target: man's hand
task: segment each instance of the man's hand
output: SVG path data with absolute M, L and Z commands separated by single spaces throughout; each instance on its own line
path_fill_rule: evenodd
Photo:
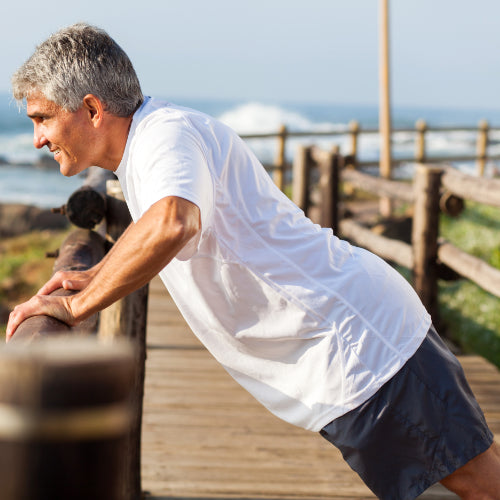
M 15 307 L 9 317 L 6 332 L 6 342 L 8 342 L 14 334 L 18 326 L 25 320 L 30 317 L 38 315 L 46 315 L 51 316 L 71 326 L 77 322 L 71 309 L 71 296 L 60 296 L 36 295 L 28 301 Z
M 71 326 L 77 323 L 70 306 L 71 301 L 69 296 L 63 296 L 49 295 L 54 291 L 60 289 L 80 291 L 86 288 L 97 272 L 99 266 L 97 265 L 93 268 L 83 271 L 57 271 L 44 286 L 38 291 L 36 295 L 26 302 L 16 306 L 10 314 L 6 332 L 6 343 L 13 336 L 18 326 L 26 319 L 33 316 L 42 315 L 52 316 Z
M 85 271 L 57 271 L 52 277 L 37 293 L 37 295 L 48 295 L 60 288 L 67 290 L 77 290 L 75 291 L 83 290 L 91 281 L 95 273 L 94 269 L 90 269 Z

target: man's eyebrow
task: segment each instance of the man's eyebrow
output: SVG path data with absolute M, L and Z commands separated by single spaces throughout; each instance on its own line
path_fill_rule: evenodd
M 37 111 L 34 112 L 30 113 L 27 113 L 27 115 L 29 118 L 46 117 L 48 113 Z

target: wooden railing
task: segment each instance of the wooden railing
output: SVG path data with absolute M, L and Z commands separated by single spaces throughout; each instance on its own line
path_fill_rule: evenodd
M 416 168 L 415 177 L 412 183 L 379 178 L 348 168 L 343 168 L 343 159 L 338 153 L 321 151 L 313 147 L 300 147 L 294 162 L 293 200 L 309 215 L 315 204 L 319 211 L 315 217 L 318 222 L 330 220 L 335 233 L 369 250 L 387 260 L 412 270 L 414 288 L 437 324 L 439 317 L 437 303 L 438 279 L 442 274 L 450 275 L 450 270 L 472 281 L 500 299 L 500 271 L 478 258 L 468 254 L 439 237 L 439 213 L 444 211 L 457 215 L 463 207 L 465 199 L 500 207 L 500 179 L 485 179 L 463 174 L 452 168 L 421 164 Z M 339 188 L 342 182 L 380 197 L 386 197 L 413 205 L 413 215 L 411 244 L 376 234 L 367 227 L 353 219 L 339 219 L 341 196 Z M 322 194 L 315 203 L 310 194 L 315 192 L 311 189 L 311 172 L 315 168 L 318 172 L 319 186 L 316 192 Z M 321 188 L 321 182 L 329 188 Z M 328 199 L 331 192 L 334 200 Z
M 141 498 L 141 463 L 140 459 L 142 410 L 145 370 L 148 285 L 113 304 L 76 327 L 71 327 L 49 316 L 37 316 L 29 318 L 22 323 L 7 346 L 17 351 L 16 357 L 21 352 L 20 347 L 25 346 L 27 359 L 34 354 L 30 351 L 42 340 L 53 343 L 55 336 L 68 338 L 81 337 L 92 338 L 101 344 L 128 342 L 131 353 L 130 368 L 123 368 L 127 374 L 132 372 L 133 376 L 127 378 L 126 390 L 117 386 L 124 382 L 119 374 L 110 372 L 113 362 L 107 367 L 99 366 L 101 383 L 109 388 L 111 401 L 118 393 L 127 395 L 126 403 L 130 408 L 126 415 L 127 425 L 126 435 L 119 442 L 119 448 L 110 453 L 109 439 L 118 438 L 115 433 L 99 435 L 92 456 L 88 450 L 87 439 L 80 439 L 78 427 L 74 429 L 74 435 L 65 437 L 67 448 L 75 463 L 74 471 L 64 467 L 64 483 L 70 489 L 63 496 L 76 499 L 90 498 L 112 500 L 137 500 Z M 61 270 L 86 270 L 99 262 L 129 224 L 131 218 L 113 173 L 92 167 L 84 185 L 69 197 L 67 204 L 57 211 L 66 215 L 78 229 L 73 230 L 60 247 L 54 267 L 54 272 Z M 50 463 L 45 477 L 37 476 L 38 483 L 32 485 L 34 491 L 59 483 L 60 464 Z M 98 482 L 99 490 L 80 488 L 81 471 L 76 469 L 87 466 L 81 460 L 96 460 L 101 466 L 91 469 L 96 476 L 85 477 L 88 483 Z M 21 494 L 22 482 L 13 484 L 13 494 L 4 498 L 11 500 L 31 497 Z M 32 445 L 32 440 L 39 437 L 26 430 L 26 434 L 17 437 L 27 449 Z M 48 447 L 59 446 L 57 428 L 52 434 Z M 68 377 L 83 360 L 75 360 L 76 366 L 68 364 Z M 35 405 L 31 409 L 34 413 L 26 418 L 35 418 L 37 413 L 44 412 Z M 14 440 L 13 436 L 2 436 L 0 424 L 0 454 L 2 449 L 2 438 Z M 74 293 L 60 289 L 52 293 L 56 295 Z M 109 474 L 104 472 L 97 478 L 99 468 L 105 470 L 109 467 Z M 107 350 L 109 359 L 113 359 L 113 350 Z M 96 401 L 86 401 L 86 405 L 100 404 Z M 123 423 L 124 419 L 105 411 Z M 85 399 L 90 395 L 82 385 Z M 110 459 L 108 463 L 102 462 L 104 455 Z M 24 482 L 33 482 L 34 478 L 24 478 Z M 67 356 L 72 360 L 73 355 L 68 349 Z M 102 394 L 96 391 L 96 398 L 103 398 Z M 40 399 L 37 403 L 44 405 L 44 400 Z M 90 350 L 95 355 L 98 349 Z
M 414 135 L 414 156 L 393 157 L 391 161 L 393 166 L 411 162 L 433 164 L 437 163 L 470 162 L 475 162 L 478 176 L 483 176 L 487 160 L 500 160 L 500 154 L 488 154 L 488 148 L 491 132 L 499 132 L 500 128 L 490 127 L 487 121 L 481 120 L 476 127 L 465 126 L 461 127 L 431 127 L 423 120 L 418 120 L 413 128 L 396 128 L 392 130 L 392 137 L 400 133 L 409 133 Z M 355 168 L 378 165 L 378 160 L 360 160 L 359 138 L 365 135 L 377 135 L 380 131 L 375 128 L 362 128 L 358 121 L 352 121 L 345 130 L 327 131 L 290 131 L 284 124 L 275 133 L 242 134 L 241 137 L 245 140 L 262 139 L 277 139 L 277 145 L 274 163 L 266 163 L 265 167 L 272 173 L 275 183 L 283 190 L 285 182 L 285 172 L 291 166 L 286 156 L 287 142 L 291 139 L 307 139 L 310 144 L 315 140 L 331 137 L 333 143 L 338 142 L 339 136 L 348 137 L 349 151 L 342 151 L 345 164 Z M 429 152 L 428 141 L 428 134 L 436 132 L 446 134 L 457 132 L 472 132 L 476 134 L 476 146 L 474 154 L 462 155 L 433 155 Z

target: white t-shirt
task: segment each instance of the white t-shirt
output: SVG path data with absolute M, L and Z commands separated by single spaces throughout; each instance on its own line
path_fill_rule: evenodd
M 237 381 L 274 414 L 291 423 L 315 431 L 365 401 L 396 373 L 420 345 L 430 325 L 430 318 L 411 286 L 380 258 L 335 237 L 331 231 L 314 224 L 276 187 L 262 166 L 238 135 L 225 125 L 199 112 L 148 98 L 135 115 L 122 161 L 116 172 L 133 219 L 137 221 L 152 204 L 166 196 L 178 196 L 191 201 L 201 209 L 202 230 L 159 274 L 192 330 L 212 354 Z

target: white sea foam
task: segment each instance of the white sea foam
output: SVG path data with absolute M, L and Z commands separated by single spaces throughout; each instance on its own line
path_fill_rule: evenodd
M 315 145 L 324 149 L 330 149 L 337 144 L 342 154 L 352 154 L 352 140 L 348 132 L 348 121 L 357 118 L 361 123 L 361 130 L 377 125 L 377 108 L 338 106 L 330 104 L 321 105 L 283 105 L 254 102 L 228 104 L 224 103 L 210 102 L 210 113 L 234 129 L 241 135 L 277 133 L 281 125 L 285 125 L 290 132 L 332 132 L 331 136 L 288 137 L 286 144 L 286 159 L 292 162 L 299 144 Z M 73 188 L 58 172 L 47 172 L 28 167 L 8 173 L 8 167 L 0 166 L 0 201 L 19 201 L 46 206 L 63 204 Z M 47 151 L 35 149 L 32 142 L 32 127 L 30 121 L 11 106 L 2 106 L 0 101 L 0 157 L 14 164 L 33 164 Z M 454 132 L 427 132 L 426 137 L 426 153 L 428 158 L 443 156 L 473 156 L 476 150 L 477 132 L 472 131 Z M 392 139 L 392 152 L 395 158 L 414 158 L 416 131 L 394 132 Z M 362 161 L 376 161 L 379 156 L 380 136 L 376 133 L 358 135 L 358 158 Z M 277 153 L 278 141 L 273 137 L 246 140 L 250 147 L 263 163 L 273 163 Z M 442 115 L 436 112 L 421 110 L 423 118 L 427 119 L 430 127 L 453 123 L 476 125 L 481 116 L 474 117 L 460 122 L 462 114 Z M 492 130 L 489 134 L 489 155 L 500 155 L 500 130 Z M 393 121 L 394 127 L 403 126 L 412 129 L 414 121 L 407 113 L 397 114 Z M 454 165 L 463 171 L 474 172 L 474 162 L 461 162 Z M 413 166 L 410 162 L 398 170 L 398 175 L 407 176 L 412 174 Z M 486 173 L 493 172 L 500 161 L 489 161 Z M 20 181 L 13 185 L 9 175 L 18 176 Z M 74 186 L 82 181 L 76 180 Z
M 288 132 L 341 132 L 347 130 L 346 124 L 312 120 L 300 113 L 275 105 L 270 105 L 257 102 L 252 102 L 239 105 L 220 114 L 218 119 L 232 128 L 241 135 L 277 133 L 282 125 L 286 125 Z M 308 137 L 287 139 L 286 155 L 289 160 L 293 157 L 298 144 L 313 143 L 321 147 L 329 148 L 334 144 L 345 147 L 347 136 L 337 136 L 326 138 L 316 138 Z M 258 139 L 247 139 L 248 144 L 257 156 L 265 163 L 272 162 L 276 154 L 277 142 L 275 138 L 260 138 Z
M 33 136 L 28 133 L 21 133 L 19 134 L 10 134 L 0 135 L 0 156 L 10 163 L 21 164 L 30 164 L 35 163 L 38 158 L 43 154 L 40 150 L 36 150 L 33 145 Z
M 314 122 L 298 112 L 288 110 L 282 107 L 274 105 L 269 105 L 257 102 L 252 102 L 243 104 L 224 112 L 218 116 L 219 120 L 231 127 L 241 135 L 249 134 L 268 133 L 276 132 L 281 125 L 286 125 L 290 131 L 312 131 L 316 132 L 325 131 L 337 131 L 346 129 L 346 125 L 326 122 Z

